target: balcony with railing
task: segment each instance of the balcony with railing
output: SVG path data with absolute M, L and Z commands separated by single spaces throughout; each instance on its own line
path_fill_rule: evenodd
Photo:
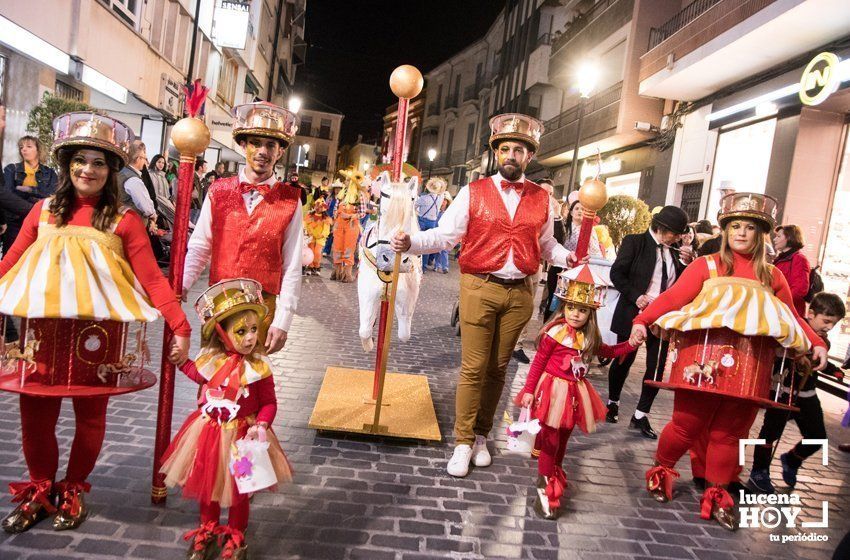
M 720 71 L 709 65 L 702 69 L 693 71 L 688 78 L 680 80 L 691 84 L 684 87 L 670 87 L 670 82 L 652 90 L 654 82 L 664 80 L 688 67 L 690 63 L 681 61 L 690 54 L 699 52 L 699 60 L 708 62 L 714 52 L 728 47 L 736 41 L 727 32 L 776 2 L 776 0 L 694 0 L 658 27 L 650 30 L 648 50 L 641 58 L 639 76 L 641 82 L 641 94 L 674 99 L 695 99 L 703 94 L 696 86 L 713 80 L 729 82 L 720 78 L 724 74 L 740 70 L 745 73 L 745 67 L 763 60 L 769 62 L 772 51 L 766 47 L 756 58 L 747 54 L 730 52 L 723 60 L 737 60 L 735 64 L 728 65 Z M 744 31 L 743 36 L 764 33 L 765 40 L 784 41 L 786 49 L 781 57 L 783 61 L 788 59 L 787 49 L 799 38 L 785 37 L 781 32 L 767 33 L 769 28 L 783 18 L 793 18 L 791 14 L 786 13 L 770 19 L 766 16 L 760 24 Z M 702 48 L 710 43 L 715 46 L 711 52 L 703 52 Z M 729 41 L 714 41 L 725 34 Z M 694 91 L 687 98 L 684 91 Z M 750 40 L 749 45 L 762 43 Z M 642 83 L 652 77 L 652 83 Z
M 429 116 L 434 116 L 439 115 L 441 107 L 439 100 L 433 103 L 432 103 L 427 106 L 426 115 Z
M 331 140 L 331 127 L 305 127 L 303 128 L 299 128 L 298 133 L 299 136 L 311 137 L 315 138 Z
M 478 96 L 480 88 L 479 84 L 475 83 L 464 88 L 464 92 L 463 99 L 464 102 L 471 101 L 478 99 Z
M 444 109 L 448 110 L 449 109 L 454 109 L 458 107 L 458 91 L 448 95 L 445 102 Z
M 591 142 L 616 133 L 618 120 L 623 94 L 623 83 L 620 82 L 600 92 L 586 100 L 582 122 L 581 139 L 583 143 Z M 578 128 L 579 106 L 577 105 L 544 123 L 545 132 L 542 137 L 539 153 L 539 159 L 543 160 L 572 150 L 577 138 Z
M 569 51 L 585 52 L 592 46 L 596 46 L 626 23 L 631 20 L 634 6 L 634 0 L 600 0 L 587 10 L 568 23 L 560 34 L 556 31 L 553 37 L 551 49 L 553 53 L 563 50 L 566 46 L 570 45 Z

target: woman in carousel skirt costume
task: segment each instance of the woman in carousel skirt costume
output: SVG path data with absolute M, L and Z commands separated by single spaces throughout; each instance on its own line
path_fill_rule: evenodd
M 269 360 L 258 344 L 258 330 L 268 310 L 263 303 L 261 284 L 249 278 L 222 281 L 210 287 L 198 298 L 195 307 L 202 321 L 202 349 L 195 361 L 187 360 L 179 366 L 189 378 L 203 387 L 201 406 L 190 414 L 164 454 L 162 472 L 169 487 L 180 485 L 184 496 L 196 499 L 200 506 L 200 526 L 184 535 L 191 542 L 187 557 L 191 560 L 206 560 L 220 543 L 222 549 L 221 558 L 243 560 L 248 557 L 244 533 L 247 527 L 251 492 L 238 486 L 238 477 L 257 482 L 257 461 L 247 453 L 244 458 L 238 457 L 238 446 L 247 439 L 267 443 L 269 463 L 263 488 L 290 481 L 292 477 L 291 468 L 270 426 L 274 420 L 277 408 L 274 380 Z M 229 508 L 227 526 L 219 525 L 222 508 Z
M 144 369 L 144 330 L 139 326 L 135 354 L 125 354 L 129 323 L 152 321 L 162 314 L 176 335 L 171 354 L 178 362 L 187 355 L 191 329 L 174 293 L 156 263 L 142 218 L 121 206 L 116 173 L 127 162 L 127 150 L 135 135 L 122 122 L 93 113 L 79 112 L 59 116 L 54 122 L 54 155 L 59 164 L 59 186 L 54 196 L 36 204 L 25 220 L 21 232 L 0 266 L 0 314 L 21 317 L 23 336 L 18 347 L 5 349 L 0 389 L 20 393 L 22 446 L 30 481 L 9 484 L 17 506 L 1 523 L 5 532 L 21 533 L 55 512 L 54 530 L 76 529 L 88 515 L 82 494 L 90 489 L 87 479 L 94 467 L 104 439 L 108 396 L 148 388 L 156 382 L 152 373 Z M 56 483 L 59 453 L 55 430 L 63 397 L 72 397 L 76 426 L 65 478 Z
M 664 502 L 671 500 L 676 463 L 696 441 L 707 434 L 706 488 L 701 501 L 701 518 L 714 520 L 731 531 L 738 527 L 733 500 L 725 488 L 737 475 L 739 439 L 747 438 L 760 406 L 782 406 L 769 399 L 772 367 L 777 350 L 788 356 L 805 354 L 811 347 L 815 369 L 822 369 L 826 363 L 826 346 L 806 322 L 797 315 L 789 287 L 781 272 L 765 261 L 765 237 L 773 228 L 777 208 L 775 200 L 765 195 L 750 193 L 732 193 L 722 199 L 718 221 L 723 230 L 720 253 L 696 260 L 688 266 L 678 281 L 635 318 L 631 342 L 643 342 L 650 324 L 672 338 L 667 366 L 668 381 L 647 381 L 661 387 L 675 390 L 673 416 L 659 438 L 655 466 L 647 472 L 647 488 L 656 500 Z

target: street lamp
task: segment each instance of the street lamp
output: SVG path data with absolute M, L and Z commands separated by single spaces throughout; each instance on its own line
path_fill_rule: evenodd
M 302 106 L 302 101 L 300 97 L 294 95 L 289 98 L 288 103 L 288 109 L 292 112 L 297 114 Z
M 301 152 L 303 148 L 305 156 L 304 166 L 308 166 L 309 163 L 306 157 L 309 152 L 310 146 L 307 142 L 306 144 L 299 145 L 297 154 L 296 163 L 296 174 L 298 174 L 299 169 L 301 165 Z
M 586 61 L 579 69 L 576 75 L 577 79 L 577 85 L 580 95 L 576 133 L 576 138 L 573 151 L 569 182 L 567 183 L 569 192 L 573 190 L 576 178 L 578 166 L 578 153 L 580 145 L 582 124 L 587 100 L 590 96 L 597 82 L 599 73 L 596 66 Z
M 428 160 L 429 158 L 428 179 L 432 178 L 431 177 L 431 173 L 433 162 L 437 155 L 437 150 L 434 148 L 430 148 L 427 152 Z

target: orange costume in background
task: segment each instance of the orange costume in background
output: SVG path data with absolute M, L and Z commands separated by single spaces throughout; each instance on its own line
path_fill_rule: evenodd
M 308 246 L 313 252 L 313 261 L 308 267 L 312 274 L 317 274 L 321 266 L 321 262 L 322 250 L 330 233 L 330 228 L 333 223 L 333 219 L 327 216 L 327 205 L 324 198 L 320 198 L 312 204 L 312 208 L 305 218 L 305 231 L 310 240 Z
M 362 174 L 355 170 L 345 170 L 340 173 L 348 179 L 348 183 L 343 191 L 338 195 L 339 201 L 334 219 L 332 252 L 334 265 L 334 272 L 330 279 L 345 282 L 353 282 L 353 268 L 355 261 L 355 253 L 361 231 L 360 222 L 360 186 L 364 178 Z

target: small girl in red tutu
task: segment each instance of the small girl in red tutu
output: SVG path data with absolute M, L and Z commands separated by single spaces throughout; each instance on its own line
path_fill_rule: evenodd
M 561 274 L 557 295 L 562 301 L 554 316 L 542 329 L 535 357 L 530 367 L 525 385 L 514 400 L 515 404 L 531 408 L 531 418 L 539 420 L 541 429 L 536 440 L 536 446 L 539 450 L 538 464 L 537 495 L 534 506 L 536 513 L 546 519 L 556 519 L 567 483 L 565 474 L 561 466 L 572 430 L 576 425 L 586 433 L 595 432 L 597 422 L 605 417 L 607 409 L 591 384 L 585 380 L 589 365 L 596 356 L 611 358 L 624 356 L 636 350 L 627 341 L 612 347 L 602 344 L 596 318 L 596 309 L 603 303 L 605 287 L 586 264 Z
M 196 499 L 200 505 L 200 526 L 183 537 L 193 541 L 186 556 L 191 560 L 208 560 L 217 545 L 222 547 L 221 558 L 240 560 L 248 558 L 244 534 L 248 522 L 250 493 L 239 492 L 237 477 L 242 477 L 241 483 L 252 476 L 252 468 L 260 469 L 261 459 L 246 454 L 240 458 L 240 446 L 251 440 L 268 443 L 268 454 L 273 475 L 266 469 L 267 477 L 281 483 L 291 481 L 292 470 L 270 427 L 275 417 L 277 407 L 274 382 L 269 360 L 257 348 L 258 330 L 268 310 L 262 302 L 261 286 L 253 280 L 237 279 L 220 282 L 207 289 L 194 305 L 203 323 L 202 336 L 203 348 L 195 361 L 188 360 L 179 367 L 191 380 L 203 385 L 199 409 L 191 413 L 165 452 L 162 469 L 167 486 L 181 485 L 183 496 Z M 221 508 L 229 508 L 227 526 L 219 525 Z

